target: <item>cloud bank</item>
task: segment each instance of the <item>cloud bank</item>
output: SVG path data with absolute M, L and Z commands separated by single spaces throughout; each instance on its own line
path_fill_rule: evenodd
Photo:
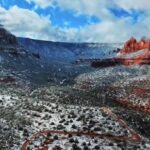
M 31 8 L 22 8 L 17 5 L 18 4 L 10 6 L 8 10 L 4 6 L 0 6 L 0 24 L 2 24 L 9 30 L 17 36 L 35 38 L 33 39 L 49 40 L 53 41 L 74 42 L 121 42 L 128 39 L 129 37 L 134 36 L 138 38 L 145 36 L 150 37 L 150 25 L 149 27 L 150 19 L 149 21 L 150 13 L 150 4 L 148 0 L 146 0 L 143 2 L 140 0 L 106 0 L 108 1 L 102 0 L 77 0 L 73 1 L 69 0 L 25 0 L 29 5 L 31 4 L 35 7 Z M 40 14 L 37 10 L 39 10 L 43 12 L 56 7 L 63 11 L 67 11 L 74 14 L 77 17 L 81 15 L 94 16 L 100 19 L 101 21 L 94 23 L 88 24 L 84 26 L 78 27 L 69 27 L 55 26 L 51 17 L 51 13 L 47 15 Z

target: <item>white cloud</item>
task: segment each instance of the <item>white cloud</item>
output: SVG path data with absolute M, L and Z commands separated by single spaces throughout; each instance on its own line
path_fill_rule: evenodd
M 132 24 L 132 17 L 128 17 L 120 18 L 111 17 L 107 11 L 99 16 L 105 17 L 100 23 L 88 25 L 88 26 L 77 28 L 66 28 L 56 27 L 51 24 L 50 18 L 38 15 L 37 13 L 31 10 L 19 8 L 18 6 L 14 6 L 7 10 L 0 6 L 0 24 L 2 24 L 9 30 L 17 36 L 28 37 L 36 39 L 49 40 L 55 41 L 76 42 L 108 42 L 106 41 L 113 42 L 121 42 L 128 39 L 129 37 L 134 36 L 138 38 L 145 36 L 150 37 L 150 25 L 149 27 L 150 22 L 149 18 L 150 14 L 148 10 L 145 16 L 141 16 L 139 19 L 139 23 L 135 24 Z M 94 0 L 97 4 L 97 5 L 90 3 L 90 2 L 85 5 L 85 1 L 89 0 L 80 0 L 80 1 L 84 3 L 81 3 L 77 0 L 71 5 L 72 2 L 69 0 L 59 0 L 59 5 L 64 9 L 72 9 L 78 13 L 82 13 L 91 15 L 95 14 L 99 15 L 99 5 L 98 5 L 99 0 Z M 108 4 L 107 5 L 104 1 L 102 9 L 106 10 Z M 123 4 L 118 2 L 117 6 L 125 8 Z M 138 3 L 136 8 L 143 10 L 141 5 L 141 9 Z M 127 7 L 130 8 L 131 4 Z M 86 9 L 89 7 L 90 9 Z M 27 1 L 33 1 L 29 0 Z M 91 8 L 90 7 L 91 4 Z
M 53 5 L 53 0 L 25 0 L 29 3 L 33 3 L 31 2 L 35 3 L 38 7 L 40 7 L 44 9 L 45 8 Z
M 57 4 L 60 8 L 65 9 L 72 10 L 77 13 L 80 14 L 90 15 L 94 15 L 96 16 L 104 19 L 105 18 L 110 18 L 112 17 L 111 13 L 107 10 L 107 5 L 108 7 L 109 0 L 105 1 L 95 0 L 76 0 L 72 2 L 71 0 L 56 0 L 57 2 Z
M 51 6 L 58 6 L 62 9 L 67 10 L 71 10 L 75 12 L 77 14 L 93 15 L 98 17 L 102 19 L 103 20 L 114 20 L 116 19 L 114 15 L 113 16 L 109 10 L 109 8 L 113 8 L 117 7 L 122 8 L 127 11 L 130 12 L 134 10 L 142 11 L 148 13 L 146 12 L 150 12 L 150 4 L 149 0 L 143 0 L 145 1 L 139 0 L 101 0 L 74 0 L 76 1 L 68 0 L 25 0 L 30 3 L 32 2 L 35 3 L 36 7 L 40 7 L 44 9 L 45 8 Z
M 27 9 L 23 9 L 18 7 L 19 6 L 14 6 L 7 10 L 1 6 L 0 9 L 0 24 L 5 25 L 3 26 L 17 36 L 22 37 L 27 37 L 35 39 L 47 40 L 56 41 L 74 41 L 77 34 L 77 29 L 63 29 L 53 26 L 52 25 L 50 19 L 51 18 L 40 16 L 36 13 Z
M 82 39 L 89 39 L 89 41 L 100 42 L 122 42 L 126 40 L 130 37 L 134 35 L 136 35 L 136 37 L 140 37 L 141 36 L 140 32 L 138 32 L 139 27 L 131 26 L 130 22 L 131 20 L 131 18 L 125 18 L 127 19 L 116 20 L 115 22 L 113 21 L 105 21 L 101 23 L 89 26 L 85 28 L 81 31 L 81 37 L 85 37 Z
M 46 29 L 47 27 L 51 25 L 51 23 L 48 18 L 44 17 L 41 17 L 33 11 L 28 10 L 26 9 L 22 9 L 16 6 L 12 6 L 9 10 L 3 9 L 5 8 L 0 7 L 0 21 L 4 26 L 15 34 L 22 36 L 26 35 L 24 36 L 35 36 L 35 33 L 40 34 L 40 31 L 42 31 Z
M 100 14 L 103 15 L 110 15 L 107 9 L 108 8 L 118 6 L 128 11 L 131 11 L 132 9 L 141 10 L 146 10 L 150 11 L 150 4 L 149 0 L 143 0 L 145 1 L 139 0 L 103 0 L 74 0 L 76 1 L 68 0 L 25 0 L 29 3 L 33 2 L 34 3 L 39 7 L 44 8 L 51 6 L 57 5 L 64 9 L 68 9 L 76 11 L 79 13 L 91 15 L 94 15 L 99 16 Z
M 120 7 L 126 10 L 126 11 L 130 11 L 129 12 L 134 9 L 136 10 L 149 11 L 150 11 L 150 1 L 148 0 L 142 0 L 144 1 L 140 0 L 113 0 L 114 3 Z
M 98 0 L 74 0 L 76 1 L 68 0 L 25 0 L 29 3 L 31 3 L 31 2 L 35 3 L 36 7 L 45 8 L 51 6 L 58 6 L 62 9 L 72 10 L 73 11 L 77 13 L 77 14 L 94 15 L 101 18 L 107 18 L 111 19 L 113 17 L 109 11 L 108 12 L 107 6 L 110 6 L 111 0 L 104 1 Z

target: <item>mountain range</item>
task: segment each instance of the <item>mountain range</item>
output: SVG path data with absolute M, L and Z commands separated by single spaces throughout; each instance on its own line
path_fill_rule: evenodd
M 114 52 L 122 44 L 118 43 L 111 43 L 113 44 L 107 43 L 66 43 L 60 42 L 44 41 L 31 39 L 27 38 L 17 37 L 9 32 L 5 28 L 1 26 L 0 29 L 0 65 L 2 69 L 1 74 L 7 74 L 8 71 L 15 74 L 15 76 L 21 75 L 21 79 L 23 77 L 33 83 L 39 84 L 44 83 L 44 84 L 50 81 L 51 83 L 56 82 L 60 83 L 60 82 L 65 80 L 65 82 L 70 83 L 74 77 L 82 73 L 91 71 L 94 69 L 88 64 L 76 64 L 76 61 L 80 59 L 97 59 L 110 58 L 116 55 Z

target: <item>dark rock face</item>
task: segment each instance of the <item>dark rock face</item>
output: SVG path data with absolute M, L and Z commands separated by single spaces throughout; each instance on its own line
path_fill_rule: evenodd
M 96 61 L 92 61 L 91 64 L 92 67 L 96 68 L 101 67 L 101 68 L 104 67 L 111 67 L 116 65 L 120 65 L 119 59 L 111 58 L 109 59 L 105 59 Z
M 32 53 L 32 56 L 38 59 L 40 59 L 40 54 L 38 53 Z
M 20 54 L 27 54 L 26 51 L 23 46 L 19 44 L 16 36 L 12 34 L 0 25 L 0 52 L 6 52 L 14 56 L 18 56 Z
M 0 44 L 3 45 L 13 45 L 11 44 L 16 45 L 17 44 L 17 40 L 16 37 L 9 32 L 5 29 L 2 27 L 0 27 Z
M 16 80 L 15 77 L 11 76 L 5 76 L 1 77 L 0 75 L 0 83 L 15 83 Z

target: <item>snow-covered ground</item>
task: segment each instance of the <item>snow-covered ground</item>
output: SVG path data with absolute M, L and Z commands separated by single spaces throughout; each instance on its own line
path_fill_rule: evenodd
M 100 69 L 90 72 L 81 74 L 74 79 L 74 85 L 48 85 L 36 87 L 32 87 L 27 80 L 22 79 L 21 72 L 16 79 L 16 84 L 7 83 L 1 83 L 0 90 L 0 132 L 1 132 L 0 137 L 1 148 L 5 150 L 20 150 L 22 146 L 28 147 L 28 149 L 38 150 L 38 148 L 45 146 L 50 150 L 54 148 L 56 149 L 60 148 L 68 150 L 75 149 L 106 149 L 110 150 L 135 149 L 146 150 L 150 149 L 150 142 L 147 137 L 148 136 L 141 135 L 140 130 L 135 130 L 136 135 L 140 135 L 142 140 L 137 142 L 130 140 L 132 136 L 132 130 L 134 122 L 128 122 L 129 129 L 112 115 L 106 113 L 100 104 L 104 102 L 106 108 L 110 108 L 113 113 L 122 113 L 121 110 L 117 109 L 118 105 L 114 107 L 105 104 L 108 101 L 112 98 L 112 104 L 114 102 L 113 98 L 119 98 L 124 97 L 129 98 L 129 100 L 140 104 L 139 101 L 143 103 L 148 102 L 148 98 L 142 98 L 138 95 L 134 95 L 132 94 L 127 97 L 128 94 L 131 90 L 131 88 L 139 85 L 144 88 L 149 87 L 149 82 L 148 77 L 149 71 L 149 67 L 145 66 L 141 67 L 139 72 L 139 66 L 130 67 L 116 66 L 117 67 L 112 67 Z M 0 72 L 2 76 L 10 75 L 11 70 L 3 70 Z M 149 116 L 147 115 L 146 124 L 148 121 Z M 44 140 L 48 140 L 46 145 Z M 34 135 L 37 135 L 35 139 Z
M 122 141 L 121 139 L 128 138 L 132 136 L 131 130 L 124 125 L 124 123 L 119 123 L 120 120 L 111 114 L 113 112 L 113 108 L 106 108 L 86 106 L 65 105 L 57 102 L 53 103 L 55 98 L 59 101 L 62 97 L 61 91 L 56 91 L 55 88 L 46 93 L 49 95 L 48 99 L 39 99 L 37 91 L 32 91 L 28 93 L 23 91 L 16 87 L 16 89 L 12 87 L 4 87 L 0 89 L 0 105 L 1 111 L 0 115 L 1 117 L 0 121 L 1 133 L 1 145 L 4 150 L 20 150 L 23 145 L 27 142 L 27 139 L 32 141 L 27 144 L 28 149 L 38 150 L 43 147 L 48 147 L 48 150 L 54 149 L 63 149 L 67 150 L 86 149 L 120 150 L 125 149 L 139 149 L 144 150 L 150 148 L 150 141 L 141 135 L 142 141 L 134 142 L 127 139 Z M 108 112 L 104 110 L 112 110 L 111 113 L 107 113 Z M 116 140 L 117 137 L 120 137 L 120 139 Z M 35 134 L 37 136 L 33 138 Z M 138 132 L 134 131 L 136 132 L 138 136 Z M 37 90 L 40 91 L 40 88 Z

